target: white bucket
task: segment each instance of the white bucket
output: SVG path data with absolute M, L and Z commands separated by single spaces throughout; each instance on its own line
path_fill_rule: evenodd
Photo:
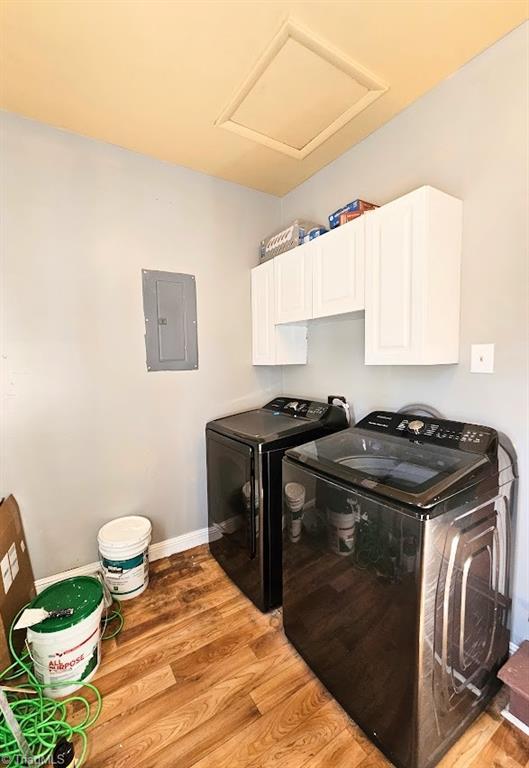
M 354 549 L 356 520 L 357 521 L 359 516 L 356 510 L 351 511 L 343 514 L 327 509 L 328 539 L 331 550 L 337 554 L 342 556 L 346 556 L 352 553 Z
M 112 595 L 120 601 L 131 599 L 143 593 L 149 584 L 149 560 L 148 551 L 151 540 L 152 528 L 151 522 L 147 518 L 139 516 L 129 516 L 116 519 L 108 523 L 101 528 L 98 535 L 99 555 L 105 582 Z
M 294 482 L 290 482 L 285 485 L 284 491 L 286 507 L 289 513 L 290 521 L 290 540 L 294 543 L 299 542 L 301 538 L 303 525 L 302 521 L 306 495 L 306 489 L 302 484 Z
M 44 687 L 44 693 L 47 697 L 58 699 L 72 694 L 93 678 L 99 666 L 101 655 L 101 619 L 104 605 L 103 588 L 97 579 L 90 577 L 77 577 L 52 585 L 41 593 L 32 603 L 32 607 L 43 607 L 50 611 L 62 608 L 73 608 L 74 612 L 72 616 L 58 619 L 49 619 L 27 630 L 27 637 L 36 678 Z

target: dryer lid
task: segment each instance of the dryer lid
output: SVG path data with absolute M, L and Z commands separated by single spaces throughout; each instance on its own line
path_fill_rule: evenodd
M 311 422 L 303 418 L 295 417 L 278 412 L 262 409 L 237 414 L 216 420 L 208 425 L 211 429 L 253 441 L 262 442 L 310 429 L 314 426 Z
M 478 427 L 479 442 L 461 441 L 464 435 L 474 434 L 474 430 L 464 428 L 474 426 L 459 424 L 459 432 L 456 422 L 436 421 L 437 429 L 432 432 L 427 424 L 422 427 L 426 431 L 422 436 L 410 433 L 407 426 L 414 423 L 413 416 L 387 414 L 388 421 L 377 419 L 371 414 L 358 426 L 289 450 L 289 457 L 329 476 L 394 500 L 419 507 L 430 507 L 460 490 L 497 471 L 495 431 Z M 453 433 L 460 436 L 457 440 L 449 435 Z M 405 429 L 399 428 L 405 420 Z M 447 424 L 451 425 L 452 432 L 448 431 Z
M 269 443 L 314 429 L 317 426 L 324 426 L 333 429 L 341 429 L 347 425 L 347 420 L 343 409 L 330 404 L 298 397 L 279 395 L 261 408 L 240 413 L 214 420 L 208 424 L 206 428 L 253 443 Z

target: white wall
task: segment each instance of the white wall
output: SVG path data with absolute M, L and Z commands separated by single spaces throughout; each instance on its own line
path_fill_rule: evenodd
M 301 215 L 325 223 L 328 212 L 357 197 L 382 204 L 423 184 L 431 184 L 464 200 L 461 332 L 461 363 L 455 366 L 413 367 L 366 367 L 363 363 L 363 317 L 312 322 L 309 333 L 309 365 L 283 369 L 283 390 L 315 396 L 325 392 L 344 394 L 352 401 L 357 419 L 375 407 L 397 408 L 414 401 L 431 403 L 450 417 L 492 425 L 510 435 L 518 449 L 521 491 L 518 512 L 516 568 L 514 591 L 514 640 L 528 636 L 529 594 L 529 367 L 528 140 L 528 24 L 523 25 L 474 60 L 375 133 L 282 199 L 284 222 Z M 478 376 L 469 372 L 470 343 L 496 343 L 495 374 Z
M 280 372 L 251 366 L 249 267 L 255 265 L 258 240 L 278 225 L 281 206 L 276 198 L 10 115 L 2 115 L 2 187 L 6 189 L 2 242 L 4 275 L 4 383 L 1 493 L 14 492 L 21 506 L 37 578 L 98 559 L 95 540 L 98 527 L 109 518 L 130 513 L 145 513 L 153 520 L 155 541 L 204 527 L 207 523 L 205 472 L 204 425 L 208 419 L 264 401 L 279 391 Z M 198 307 L 199 371 L 146 373 L 141 282 L 142 267 L 196 274 Z

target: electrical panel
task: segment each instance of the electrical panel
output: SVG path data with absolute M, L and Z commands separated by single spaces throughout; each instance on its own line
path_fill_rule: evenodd
M 142 270 L 144 315 L 145 319 L 145 338 L 147 370 L 151 371 L 174 370 L 192 370 L 198 368 L 196 283 L 194 275 L 148 270 Z

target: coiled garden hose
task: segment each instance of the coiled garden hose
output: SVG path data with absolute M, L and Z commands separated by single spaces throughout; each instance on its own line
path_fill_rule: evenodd
M 119 602 L 114 602 L 110 609 L 107 609 L 106 614 L 102 620 L 102 641 L 109 640 L 120 634 L 124 624 L 124 619 Z M 108 626 L 116 623 L 116 626 L 108 632 Z
M 102 707 L 102 697 L 96 686 L 82 681 L 78 683 L 90 690 L 96 699 L 91 703 L 85 696 L 75 695 L 59 701 L 44 696 L 44 686 L 35 677 L 29 651 L 25 649 L 19 656 L 14 648 L 13 639 L 14 627 L 19 617 L 28 606 L 24 606 L 13 622 L 9 634 L 9 647 L 14 663 L 0 675 L 0 686 L 10 688 L 5 691 L 12 711 L 30 748 L 34 765 L 43 765 L 49 760 L 57 743 L 62 739 L 72 740 L 75 736 L 81 741 L 81 752 L 76 763 L 79 768 L 85 763 L 88 744 L 87 731 L 99 718 Z M 0 759 L 14 765 L 28 764 L 3 716 L 0 719 Z M 124 621 L 119 603 L 115 603 L 102 619 L 102 640 L 112 639 L 121 631 Z M 75 681 L 48 683 L 46 687 L 73 686 Z M 68 717 L 79 720 L 79 711 L 83 714 L 79 722 L 69 724 Z M 117 626 L 108 633 L 108 627 L 115 622 Z

